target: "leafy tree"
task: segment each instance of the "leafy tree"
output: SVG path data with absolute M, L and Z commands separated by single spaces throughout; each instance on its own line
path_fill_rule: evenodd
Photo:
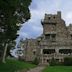
M 5 62 L 5 58 L 8 45 L 11 43 L 12 43 L 12 41 L 16 39 L 17 35 L 17 30 L 19 30 L 21 24 L 27 21 L 30 17 L 30 13 L 29 8 L 28 8 L 31 2 L 31 0 L 0 0 L 0 51 L 2 47 L 4 51 L 3 58 L 3 62 Z

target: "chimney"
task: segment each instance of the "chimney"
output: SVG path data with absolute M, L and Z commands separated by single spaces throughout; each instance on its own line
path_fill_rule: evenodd
M 57 14 L 60 19 L 61 17 L 61 11 L 58 11 Z

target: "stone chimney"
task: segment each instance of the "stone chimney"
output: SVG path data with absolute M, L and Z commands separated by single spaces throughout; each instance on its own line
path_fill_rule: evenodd
M 60 19 L 61 17 L 61 11 L 58 11 L 57 14 Z

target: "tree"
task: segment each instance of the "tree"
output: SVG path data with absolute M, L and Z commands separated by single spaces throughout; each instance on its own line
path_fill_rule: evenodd
M 2 47 L 4 51 L 3 58 L 3 62 L 5 62 L 5 58 L 8 45 L 14 40 L 16 39 L 17 35 L 17 30 L 19 30 L 21 24 L 25 22 L 29 19 L 30 19 L 30 13 L 29 8 L 28 8 L 31 2 L 31 0 L 0 0 L 0 50 Z

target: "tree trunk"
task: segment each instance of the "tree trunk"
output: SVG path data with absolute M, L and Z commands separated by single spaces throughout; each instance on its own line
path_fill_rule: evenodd
M 9 43 L 6 43 L 3 55 L 2 62 L 5 63 L 6 63 L 5 60 L 7 50 L 8 44 Z

